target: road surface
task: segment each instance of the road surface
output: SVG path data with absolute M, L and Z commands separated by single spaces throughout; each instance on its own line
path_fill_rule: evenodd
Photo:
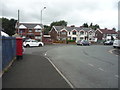
M 56 48 L 49 50 L 45 53 L 46 57 L 48 57 L 56 66 L 68 80 L 72 83 L 75 88 L 118 88 L 118 56 L 109 52 L 109 50 L 113 49 L 113 47 L 112 46 L 94 45 L 89 46 L 85 46 L 67 45 L 69 46 L 65 46 Z

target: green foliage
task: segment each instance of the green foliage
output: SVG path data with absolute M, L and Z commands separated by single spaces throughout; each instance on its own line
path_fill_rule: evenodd
M 67 22 L 63 20 L 59 21 L 53 22 L 50 24 L 50 27 L 55 26 L 67 26 Z
M 87 23 L 85 23 L 81 26 L 88 28 L 91 28 L 95 30 L 99 28 L 100 28 L 98 24 L 93 25 L 93 23 L 89 24 L 91 25 L 89 27 Z
M 46 25 L 44 25 L 44 33 L 45 35 L 49 34 L 50 28 L 50 26 Z
M 88 28 L 88 24 L 86 23 L 85 23 L 81 26 Z
M 2 22 L 2 28 L 4 29 L 4 33 L 5 31 L 8 35 L 13 36 L 11 35 L 15 34 L 15 25 L 17 21 L 18 20 L 12 19 L 10 19 L 10 20 L 6 18 L 0 18 L 0 19 Z
M 75 40 L 67 40 L 67 42 L 75 42 Z
M 53 22 L 49 25 L 51 26 L 44 25 L 44 34 L 48 34 L 52 27 L 55 26 L 67 26 L 67 22 L 63 20 L 59 21 Z

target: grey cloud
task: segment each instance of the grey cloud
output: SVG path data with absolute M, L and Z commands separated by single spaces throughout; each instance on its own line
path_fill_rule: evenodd
M 111 9 L 111 11 L 116 10 L 115 4 L 116 5 L 118 0 L 84 0 L 85 1 L 81 0 L 47 0 L 3 0 L 2 3 L 2 8 L 3 6 L 2 13 L 3 11 L 3 16 L 9 17 L 13 17 L 17 18 L 17 10 L 20 9 L 20 18 L 21 22 L 40 22 L 40 10 L 45 6 L 47 7 L 46 10 L 43 11 L 43 23 L 45 24 L 49 24 L 54 21 L 62 20 L 66 20 L 68 23 L 69 24 L 73 24 L 80 25 L 84 23 L 85 22 L 100 22 L 97 24 L 103 24 L 103 22 L 105 22 L 106 17 L 108 19 L 104 14 L 104 19 L 100 21 L 98 17 L 97 19 L 95 15 L 99 15 L 96 13 L 101 12 L 101 14 L 104 10 L 104 12 Z M 105 25 L 110 26 L 114 24 L 112 24 L 108 25 L 104 23 L 104 26 Z M 97 16 L 102 18 L 103 17 L 101 15 Z M 117 20 L 114 18 L 116 17 L 111 18 L 116 20 L 113 20 L 113 21 Z M 116 23 L 113 25 L 116 26 Z

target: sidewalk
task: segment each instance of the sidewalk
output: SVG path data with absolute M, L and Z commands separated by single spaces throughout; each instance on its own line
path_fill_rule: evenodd
M 26 55 L 23 56 L 23 60 L 16 60 L 10 68 L 8 72 L 4 73 L 2 82 L 3 86 L 3 88 L 70 88 L 70 86 L 68 84 L 60 75 L 51 64 L 47 59 L 42 56 L 26 54 Z

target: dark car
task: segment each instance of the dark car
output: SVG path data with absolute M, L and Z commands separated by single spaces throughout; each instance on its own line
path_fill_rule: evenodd
M 78 40 L 76 44 L 79 45 L 83 46 L 87 46 L 88 45 L 89 47 L 90 43 L 90 42 L 86 40 Z
M 109 40 L 110 41 L 106 41 L 105 40 L 104 45 L 113 45 L 113 41 Z

